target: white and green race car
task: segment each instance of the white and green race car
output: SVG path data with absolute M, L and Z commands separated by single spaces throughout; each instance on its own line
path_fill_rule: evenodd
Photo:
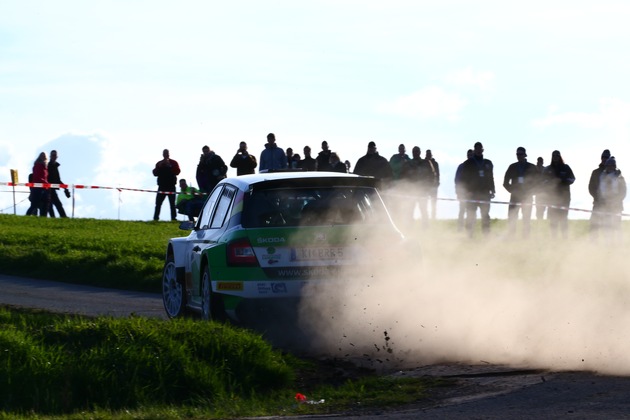
M 338 277 L 348 268 L 376 264 L 378 260 L 374 249 L 365 245 L 364 237 L 376 234 L 384 247 L 403 242 L 404 237 L 394 225 L 377 189 L 375 178 L 331 172 L 279 172 L 240 176 L 222 180 L 208 197 L 196 223 L 183 222 L 183 228 L 193 229 L 188 237 L 172 238 L 168 243 L 162 282 L 163 303 L 167 314 L 171 319 L 191 312 L 200 314 L 203 319 L 239 319 L 253 307 L 263 307 L 266 302 L 301 298 L 308 289 L 305 285 L 319 282 L 344 281 Z

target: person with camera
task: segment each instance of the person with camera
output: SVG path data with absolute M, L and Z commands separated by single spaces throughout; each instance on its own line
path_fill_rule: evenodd
M 230 167 L 237 169 L 237 176 L 249 174 L 254 174 L 257 166 L 257 162 L 256 157 L 248 153 L 247 149 L 247 145 L 245 141 L 241 142 L 237 151 L 230 164 Z

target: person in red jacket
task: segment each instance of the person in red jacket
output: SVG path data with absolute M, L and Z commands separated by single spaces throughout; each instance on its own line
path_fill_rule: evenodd
M 153 175 L 157 177 L 158 191 L 156 198 L 153 220 L 158 221 L 162 203 L 167 196 L 169 201 L 171 213 L 171 220 L 176 221 L 177 219 L 175 201 L 175 197 L 177 177 L 180 173 L 180 168 L 177 161 L 170 159 L 169 149 L 163 149 L 163 160 L 158 161 L 153 171 Z
M 32 207 L 38 210 L 41 217 L 47 217 L 49 205 L 49 191 L 47 188 L 39 187 L 34 187 L 32 190 Z M 35 160 L 33 168 L 33 183 L 37 183 L 48 184 L 48 159 L 45 152 L 41 152 L 36 160 Z M 36 215 L 37 211 L 30 213 Z

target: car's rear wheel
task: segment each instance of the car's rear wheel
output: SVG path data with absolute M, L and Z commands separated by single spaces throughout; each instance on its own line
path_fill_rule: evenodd
M 201 294 L 202 298 L 201 311 L 201 318 L 204 320 L 210 320 L 225 321 L 225 314 L 222 298 L 212 291 L 211 280 L 209 267 L 207 264 L 204 268 L 201 284 Z
M 162 296 L 165 310 L 169 318 L 174 318 L 183 316 L 185 313 L 185 286 L 182 281 L 177 278 L 177 272 L 173 256 L 169 255 L 166 260 L 163 271 L 162 286 Z

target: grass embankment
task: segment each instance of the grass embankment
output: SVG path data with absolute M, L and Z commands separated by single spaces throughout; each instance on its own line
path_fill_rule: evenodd
M 257 334 L 228 325 L 186 319 L 168 321 L 140 318 L 119 319 L 74 317 L 56 314 L 0 308 L 0 418 L 214 418 L 335 412 L 339 410 L 403 404 L 420 400 L 426 395 L 428 381 L 421 379 L 394 380 L 373 375 L 351 378 L 336 375 L 333 368 L 276 351 Z M 0 214 L 0 273 L 130 290 L 158 292 L 166 243 L 169 237 L 187 235 L 174 223 L 135 222 L 85 219 L 51 219 Z M 313 401 L 326 400 L 323 404 L 299 404 L 294 398 L 298 391 Z
M 119 319 L 74 317 L 30 311 L 0 309 L 0 418 L 44 417 L 83 418 L 222 418 L 243 416 L 284 415 L 333 412 L 344 409 L 409 403 L 423 398 L 427 389 L 425 381 L 418 379 L 397 380 L 368 376 L 333 384 L 326 381 L 331 375 L 314 363 L 303 361 L 275 350 L 258 335 L 223 324 L 186 319 L 171 321 L 141 318 Z M 305 394 L 310 401 L 325 401 L 321 404 L 296 403 L 296 391 Z
M 189 233 L 178 229 L 178 223 L 77 219 L 43 218 L 8 215 L 0 215 L 0 273 L 28 277 L 105 287 L 148 292 L 160 292 L 160 282 L 166 246 L 169 237 L 185 236 Z

